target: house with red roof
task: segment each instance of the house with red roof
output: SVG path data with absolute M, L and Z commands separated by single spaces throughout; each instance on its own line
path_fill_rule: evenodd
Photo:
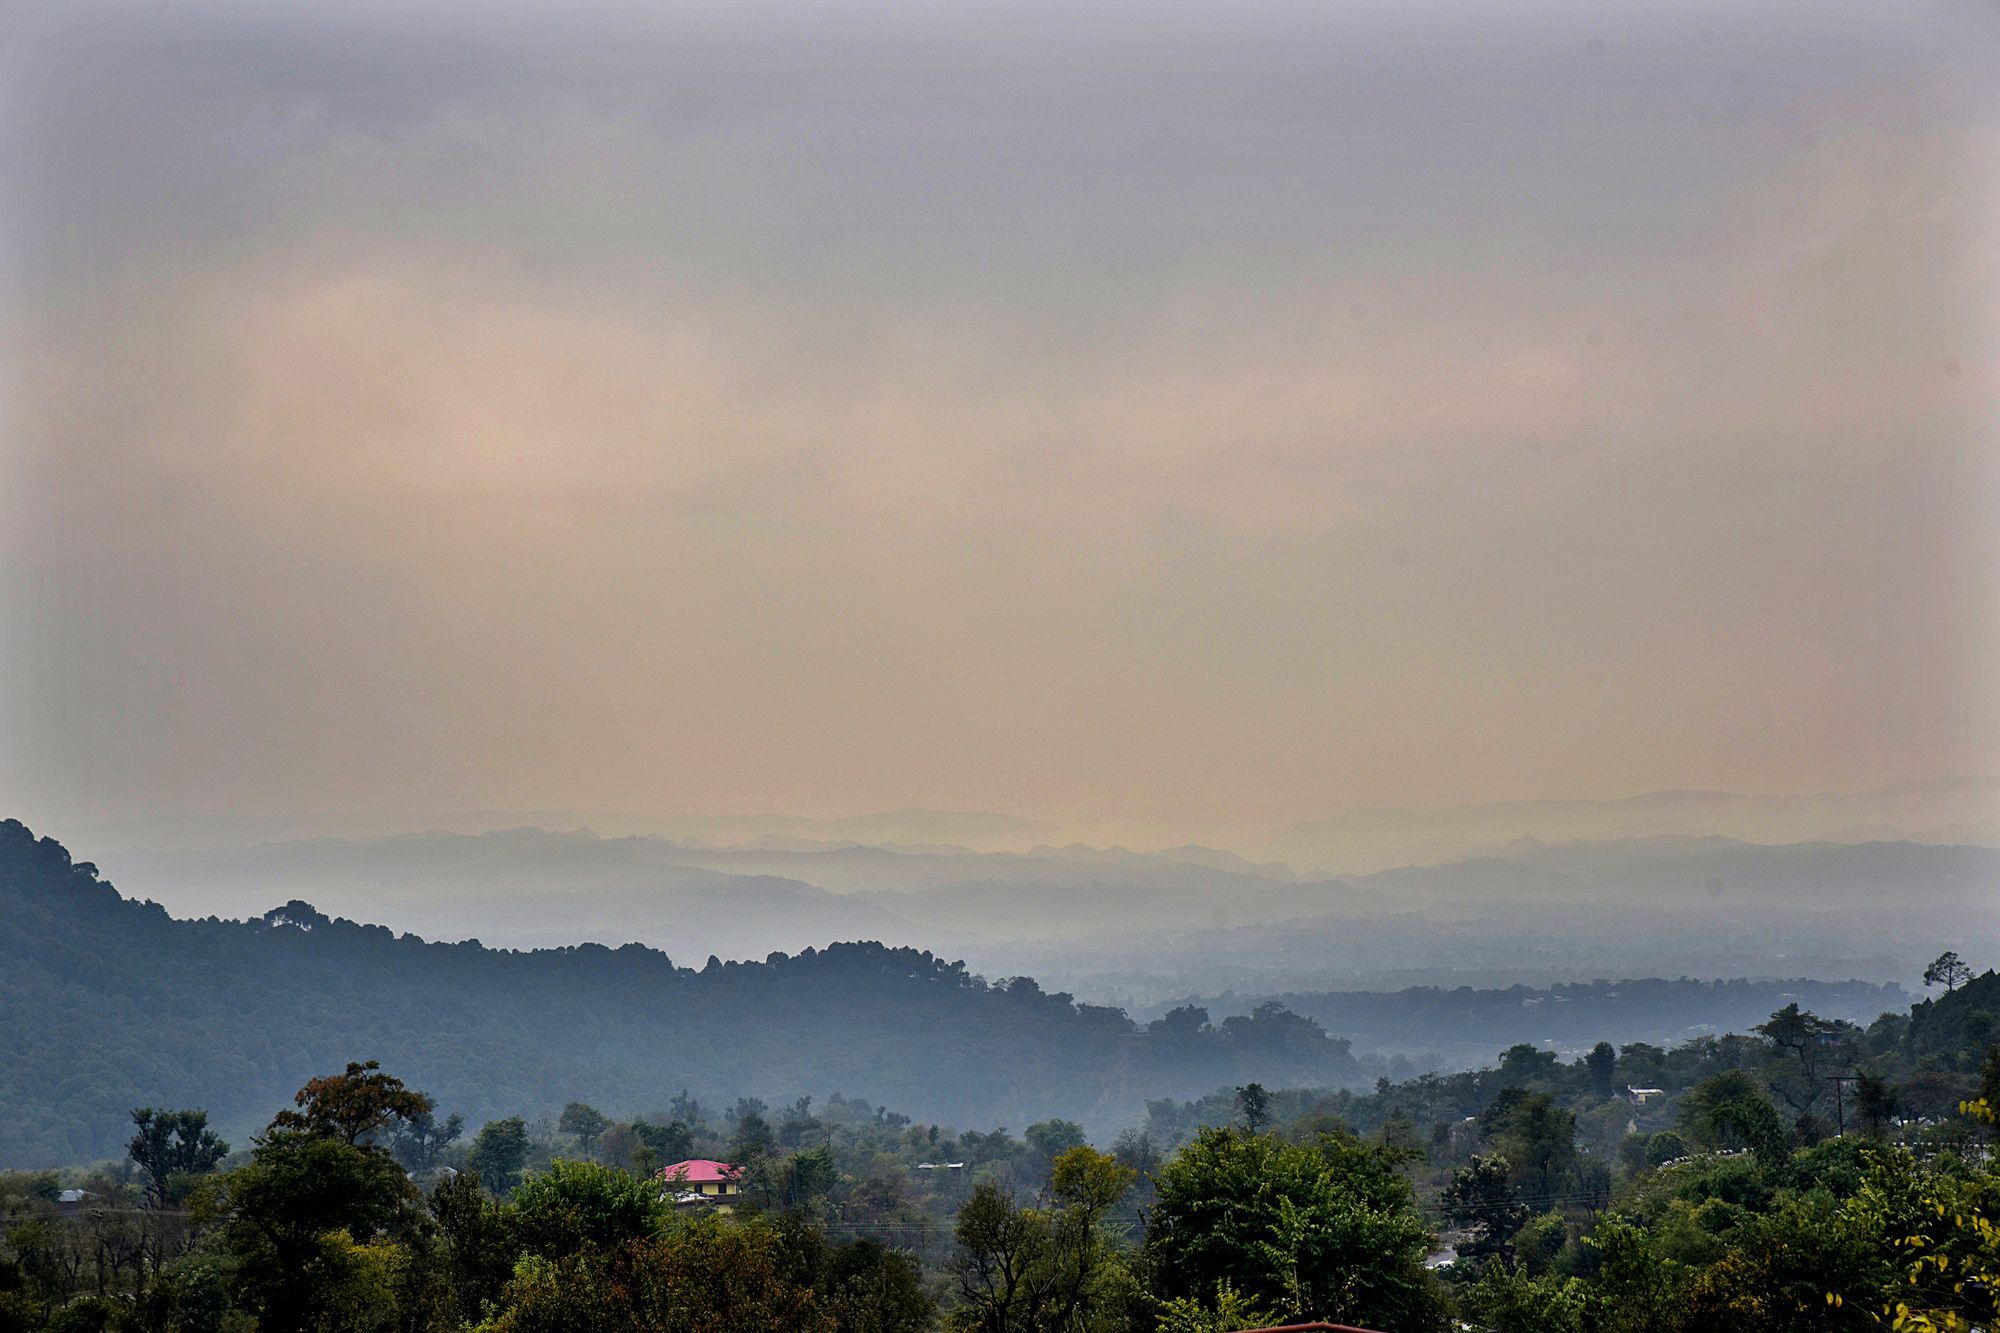
M 690 1159 L 661 1168 L 654 1176 L 671 1202 L 680 1208 L 711 1208 L 724 1212 L 730 1211 L 740 1194 L 740 1169 L 728 1163 L 707 1159 Z

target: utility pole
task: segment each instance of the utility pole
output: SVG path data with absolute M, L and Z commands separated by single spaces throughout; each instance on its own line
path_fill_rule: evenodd
M 1859 1075 L 1849 1074 L 1828 1076 L 1828 1081 L 1834 1082 L 1836 1097 L 1836 1110 L 1839 1136 L 1844 1136 L 1844 1104 L 1842 1095 L 1845 1083 L 1857 1079 Z

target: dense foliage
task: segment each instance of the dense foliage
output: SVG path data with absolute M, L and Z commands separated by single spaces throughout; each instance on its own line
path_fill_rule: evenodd
M 1410 1182 L 1398 1172 L 1402 1154 L 1393 1147 L 1364 1144 L 1343 1133 L 1320 1133 L 1306 1144 L 1209 1127 L 1161 1171 L 1147 1231 L 1146 1253 L 1163 1297 L 1200 1300 L 1228 1289 L 1287 1319 L 1323 1318 L 1414 1330 L 1443 1329 L 1447 1311 L 1423 1265 L 1433 1237 L 1416 1214 Z
M 601 1138 L 631 1153 L 632 1169 L 559 1156 L 583 1136 L 527 1135 L 534 1160 L 516 1186 L 496 1190 L 471 1169 L 406 1169 L 415 1127 L 433 1111 L 429 1098 L 367 1062 L 310 1081 L 244 1152 L 216 1166 L 198 1112 L 164 1113 L 196 1151 L 169 1204 L 151 1190 L 162 1113 L 136 1111 L 129 1169 L 84 1175 L 85 1203 L 66 1207 L 56 1174 L 0 1176 L 0 1333 L 221 1333 L 394 1330 L 416 1333 L 749 1333 L 777 1327 L 836 1333 L 1217 1333 L 1283 1320 L 1344 1319 L 1389 1333 L 1670 1333 L 1885 1329 L 1943 1333 L 1991 1327 L 2000 1290 L 2000 1181 L 1985 1143 L 2000 1082 L 2000 1048 L 1992 1049 L 1960 1117 L 1820 1139 L 1778 1120 L 1765 1078 L 1741 1068 L 1706 1077 L 1677 1098 L 1677 1144 L 1707 1148 L 1663 1162 L 1622 1163 L 1602 1194 L 1577 1188 L 1591 1168 L 1576 1139 L 1578 1090 L 1549 1077 L 1505 1086 L 1464 1134 L 1424 1134 L 1398 1116 L 1364 1139 L 1331 1114 L 1328 1096 L 1240 1087 L 1229 1101 L 1239 1122 L 1301 1107 L 1264 1130 L 1209 1125 L 1170 1155 L 1135 1133 L 1102 1154 L 1063 1121 L 1036 1124 L 1025 1138 L 950 1133 L 842 1102 L 816 1114 L 803 1099 L 771 1121 L 761 1103 L 742 1102 L 727 1115 L 744 1181 L 735 1212 L 677 1206 L 652 1173 L 645 1126 L 608 1124 Z M 938 1145 L 982 1154 L 967 1175 L 911 1180 Z M 686 1141 L 707 1147 L 717 1131 L 687 1104 Z M 467 1167 L 473 1151 L 447 1143 L 437 1154 Z

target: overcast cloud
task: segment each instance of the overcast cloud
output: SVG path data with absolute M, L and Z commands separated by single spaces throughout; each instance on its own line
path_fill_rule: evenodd
M 1237 828 L 1374 805 L 1623 794 L 1675 786 L 1809 792 L 2000 768 L 2000 547 L 1994 526 L 2000 130 L 1979 76 L 2000 62 L 1990 5 L 1767 4 L 1698 6 L 791 6 L 399 11 L 28 4 L 4 19 L 5 465 L 0 803 L 46 824 L 159 815 L 484 807 L 834 814 L 913 804 Z

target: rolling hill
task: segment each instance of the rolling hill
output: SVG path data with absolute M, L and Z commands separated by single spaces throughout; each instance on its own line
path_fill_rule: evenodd
M 157 904 L 127 898 L 62 846 L 10 820 L 0 830 L 0 1162 L 0 1167 L 83 1160 L 118 1152 L 135 1105 L 202 1106 L 238 1141 L 309 1076 L 372 1057 L 474 1123 L 495 1115 L 544 1113 L 578 1098 L 623 1115 L 655 1111 L 684 1088 L 706 1099 L 856 1094 L 929 1120 L 1014 1127 L 1056 1115 L 1105 1125 L 1139 1115 L 1147 1097 L 1188 1096 L 1252 1079 L 1278 1084 L 1337 1084 L 1360 1079 L 1345 1043 L 1280 1010 L 1184 1036 L 1147 1031 L 1118 1010 L 1077 1004 L 1021 978 L 990 985 L 957 961 L 873 942 L 838 944 L 755 962 L 683 967 L 655 948 L 587 944 L 528 952 L 441 943 L 329 916 L 296 901 L 249 920 L 177 919 Z

